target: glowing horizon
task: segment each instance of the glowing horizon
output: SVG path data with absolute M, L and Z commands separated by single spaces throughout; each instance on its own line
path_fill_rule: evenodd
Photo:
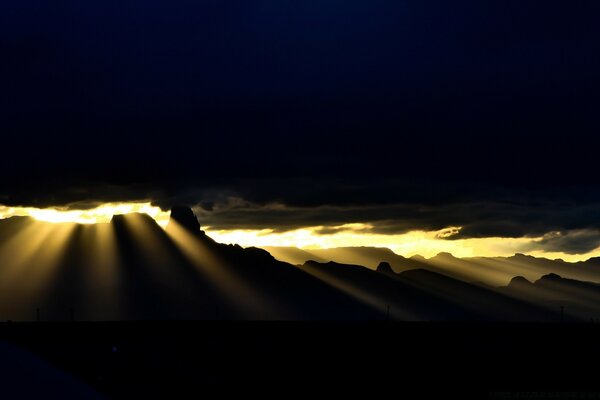
M 87 209 L 79 209 L 63 207 L 44 208 L 28 207 L 16 207 L 0 205 L 0 219 L 4 219 L 16 216 L 24 216 L 34 218 L 35 220 L 53 223 L 68 223 L 89 224 L 108 223 L 114 215 L 128 214 L 133 213 L 143 213 L 148 215 L 154 219 L 160 226 L 165 227 L 169 219 L 170 211 L 164 211 L 148 202 L 115 202 L 111 203 L 105 203 L 96 207 Z
M 218 242 L 230 244 L 238 244 L 243 247 L 294 247 L 305 250 L 347 247 L 374 247 L 387 248 L 399 255 L 410 257 L 416 255 L 430 258 L 442 252 L 447 252 L 458 258 L 473 257 L 498 257 L 509 256 L 519 253 L 551 259 L 562 259 L 569 262 L 585 261 L 591 257 L 600 256 L 600 248 L 581 254 L 571 254 L 560 252 L 547 252 L 538 249 L 533 250 L 531 245 L 541 241 L 544 237 L 528 237 L 514 238 L 496 237 L 447 239 L 460 231 L 461 227 L 450 226 L 436 231 L 415 230 L 399 234 L 383 234 L 373 232 L 374 225 L 362 223 L 349 223 L 332 227 L 320 226 L 311 226 L 280 232 L 270 229 L 213 229 L 209 226 L 203 227 L 207 234 Z M 102 204 L 90 209 L 81 209 L 62 207 L 47 208 L 0 206 L 0 219 L 18 216 L 27 216 L 39 221 L 54 223 L 69 223 L 88 224 L 109 223 L 114 215 L 137 213 L 144 213 L 153 218 L 161 227 L 165 228 L 170 219 L 170 211 L 165 211 L 147 202 L 115 202 Z M 332 233 L 322 234 L 323 229 L 330 229 Z
M 561 259 L 568 262 L 584 261 L 592 257 L 600 256 L 600 248 L 581 254 L 570 254 L 562 252 L 550 252 L 529 249 L 537 242 L 543 240 L 543 236 L 514 238 L 498 237 L 447 239 L 459 231 L 461 227 L 449 227 L 434 231 L 415 230 L 400 234 L 385 234 L 369 232 L 373 225 L 353 223 L 332 227 L 336 232 L 328 234 L 319 233 L 325 226 L 312 226 L 278 233 L 272 229 L 256 229 L 211 230 L 211 227 L 205 227 L 205 232 L 218 242 L 230 244 L 238 244 L 243 247 L 294 247 L 305 250 L 318 249 L 329 249 L 343 247 L 374 247 L 387 248 L 399 255 L 406 257 L 417 255 L 430 258 L 444 251 L 458 258 L 477 257 L 507 257 L 518 253 L 550 259 Z

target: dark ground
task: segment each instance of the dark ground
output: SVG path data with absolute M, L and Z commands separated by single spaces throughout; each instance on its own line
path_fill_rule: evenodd
M 74 376 L 108 397 L 130 398 L 159 397 L 198 397 L 215 385 L 221 385 L 224 390 L 247 389 L 278 392 L 282 386 L 285 393 L 312 392 L 326 385 L 338 393 L 363 389 L 378 397 L 396 398 L 434 395 L 438 398 L 466 397 L 477 398 L 600 398 L 593 392 L 600 389 L 595 363 L 600 353 L 600 324 L 502 324 L 373 322 L 369 323 L 243 322 L 173 322 L 71 322 L 3 323 L 0 327 L 0 339 L 9 346 L 24 349 Z M 33 371 L 26 381 L 34 386 L 37 378 Z M 4 356 L 2 369 L 13 370 Z M 537 392 L 527 394 L 506 392 Z

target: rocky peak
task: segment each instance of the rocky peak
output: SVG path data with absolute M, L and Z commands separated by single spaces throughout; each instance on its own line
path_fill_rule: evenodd
M 170 219 L 169 224 L 173 221 L 177 222 L 183 227 L 189 231 L 193 233 L 200 233 L 200 224 L 191 208 L 187 207 L 182 207 L 178 206 L 171 209 Z M 168 224 L 167 227 L 168 230 Z
M 388 262 L 380 262 L 376 269 L 376 271 L 381 273 L 388 274 L 394 274 L 394 272 L 391 266 Z
M 511 288 L 518 288 L 531 287 L 532 283 L 522 276 L 515 276 L 517 277 L 513 277 L 509 283 L 508 287 Z

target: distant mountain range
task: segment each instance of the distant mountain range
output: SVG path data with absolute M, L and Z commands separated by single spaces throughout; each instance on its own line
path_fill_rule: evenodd
M 424 266 L 421 261 L 425 259 L 419 256 L 411 258 L 407 258 L 397 254 L 388 248 L 380 247 L 344 247 L 325 249 L 315 249 L 305 250 L 294 247 L 261 246 L 279 260 L 294 264 L 302 264 L 309 260 L 321 262 L 334 261 L 338 263 L 349 264 L 358 264 L 374 270 L 382 261 L 388 262 L 396 272 L 404 271 L 409 269 L 420 268 Z
M 413 269 L 421 268 L 445 274 L 463 280 L 471 282 L 479 282 L 494 286 L 501 286 L 506 285 L 516 276 L 522 276 L 529 280 L 534 281 L 549 273 L 556 273 L 563 277 L 600 283 L 600 258 L 592 258 L 583 262 L 571 263 L 560 260 L 553 260 L 518 254 L 508 257 L 480 257 L 458 258 L 449 253 L 441 253 L 429 259 L 417 255 L 409 258 L 397 254 L 388 248 L 368 247 L 342 247 L 338 248 L 306 250 L 290 247 L 280 247 L 268 246 L 263 248 L 268 251 L 277 259 L 294 264 L 301 264 L 311 260 L 321 262 L 331 261 L 349 264 L 359 264 L 372 269 L 376 269 L 380 262 L 387 262 L 395 272 L 401 272 Z
M 573 264 L 518 255 L 505 258 L 479 258 L 459 259 L 444 253 L 430 259 L 419 257 L 403 258 L 386 249 L 370 248 L 344 248 L 309 252 L 293 248 L 268 248 L 272 254 L 265 250 L 217 243 L 204 233 L 192 211 L 187 208 L 174 208 L 165 230 L 146 214 L 115 215 L 110 223 L 93 225 L 52 224 L 21 216 L 0 220 L 0 320 L 162 320 L 166 319 L 281 320 L 366 320 L 469 321 L 562 321 L 587 320 L 600 316 L 597 285 L 588 281 L 597 281 L 598 271 L 595 260 Z M 277 260 L 286 257 L 293 263 Z

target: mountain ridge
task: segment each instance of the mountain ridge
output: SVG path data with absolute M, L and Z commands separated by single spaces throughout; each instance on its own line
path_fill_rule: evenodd
M 478 281 L 495 286 L 506 286 L 513 277 L 522 275 L 527 279 L 533 281 L 550 272 L 555 272 L 560 275 L 574 279 L 592 281 L 600 283 L 600 257 L 593 257 L 585 261 L 569 262 L 559 259 L 551 259 L 516 253 L 511 256 L 485 257 L 457 257 L 447 252 L 441 252 L 430 258 L 426 258 L 418 255 L 407 257 L 394 253 L 391 249 L 387 248 L 363 246 L 322 249 L 299 249 L 292 247 L 262 246 L 277 259 L 295 264 L 300 264 L 309 259 L 316 259 L 322 262 L 333 261 L 350 264 L 360 264 L 375 271 L 381 262 L 388 262 L 395 273 L 420 268 L 448 274 L 460 279 L 474 282 Z
M 544 272 L 543 261 L 518 258 L 514 264 L 502 259 L 459 259 L 446 252 L 429 259 L 395 257 L 390 249 L 348 248 L 337 249 L 347 258 L 359 253 L 372 258 L 380 255 L 407 263 L 400 268 L 385 260 L 378 260 L 374 268 L 358 264 L 324 261 L 324 252 L 299 252 L 303 256 L 311 255 L 317 257 L 296 265 L 277 260 L 273 254 L 261 248 L 218 243 L 205 233 L 193 212 L 186 208 L 174 208 L 175 212 L 164 230 L 149 215 L 140 213 L 116 215 L 107 223 L 95 225 L 41 222 L 28 218 L 0 220 L 0 319 L 23 320 L 62 320 L 66 319 L 91 320 L 221 319 L 232 320 L 403 320 L 436 321 L 462 320 L 475 321 L 558 321 L 558 311 L 537 300 L 546 298 L 535 293 L 522 296 L 509 290 L 488 285 L 484 278 L 488 275 L 494 278 L 510 276 L 509 283 L 523 270 L 526 277 Z M 561 286 L 544 288 L 545 292 L 559 293 L 564 287 L 582 293 L 586 299 L 595 299 L 596 287 L 587 282 L 570 280 L 554 271 L 557 277 L 541 274 L 533 285 L 540 287 L 549 281 L 557 281 Z M 578 318 L 597 312 L 593 301 L 574 309 Z

